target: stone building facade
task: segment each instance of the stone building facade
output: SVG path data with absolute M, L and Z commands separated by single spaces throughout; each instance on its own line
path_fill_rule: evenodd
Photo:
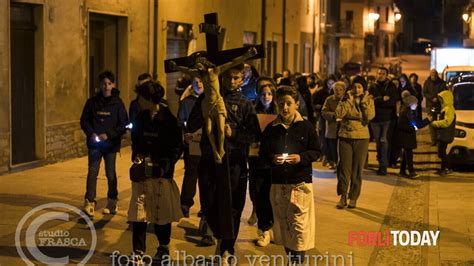
M 252 62 L 264 73 L 266 65 L 272 65 L 274 72 L 287 68 L 297 71 L 318 70 L 319 61 L 317 49 L 320 44 L 311 40 L 317 33 L 319 0 L 302 0 L 288 1 L 286 12 L 287 26 L 286 45 L 286 66 L 282 66 L 282 0 L 245 0 L 239 1 L 205 0 L 67 0 L 0 0 L 0 82 L 0 173 L 86 155 L 85 137 L 78 123 L 83 106 L 87 99 L 96 93 L 98 85 L 97 74 L 105 69 L 110 69 L 117 74 L 117 86 L 126 105 L 135 98 L 134 86 L 137 75 L 146 72 L 151 73 L 164 84 L 172 111 L 177 112 L 178 100 L 173 90 L 176 76 L 165 74 L 163 61 L 171 57 L 187 55 L 194 51 L 205 49 L 205 36 L 198 31 L 205 13 L 215 12 L 219 13 L 219 23 L 225 30 L 222 40 L 222 49 L 229 49 L 262 42 L 262 21 L 265 21 L 265 43 L 279 42 L 271 62 L 263 61 Z M 265 2 L 266 20 L 262 20 L 262 9 Z M 310 57 L 303 65 L 301 57 L 305 55 Z

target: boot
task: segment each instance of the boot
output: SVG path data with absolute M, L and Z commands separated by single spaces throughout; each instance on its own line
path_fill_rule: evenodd
M 348 207 L 349 208 L 356 208 L 356 200 L 350 199 L 350 201 Z
M 337 209 L 343 209 L 346 205 L 347 207 L 347 200 L 346 195 L 341 195 L 340 200 L 336 206 Z
M 83 210 L 90 218 L 94 217 L 95 207 L 95 202 L 91 202 L 87 199 L 85 199 L 84 204 Z
M 116 214 L 118 209 L 117 204 L 117 199 L 110 199 L 109 197 L 107 204 L 107 205 L 103 210 L 103 214 Z

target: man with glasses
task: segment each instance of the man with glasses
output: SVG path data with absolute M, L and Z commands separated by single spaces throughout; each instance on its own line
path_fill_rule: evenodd
M 377 80 L 373 86 L 369 90 L 371 95 L 373 95 L 375 104 L 375 117 L 371 122 L 371 127 L 374 139 L 375 139 L 377 148 L 377 159 L 379 163 L 379 168 L 377 172 L 378 175 L 386 175 L 387 173 L 389 148 L 388 140 L 391 139 L 392 132 L 389 132 L 391 120 L 396 118 L 396 103 L 399 97 L 397 89 L 393 83 L 388 78 L 388 68 L 382 67 L 378 69 Z

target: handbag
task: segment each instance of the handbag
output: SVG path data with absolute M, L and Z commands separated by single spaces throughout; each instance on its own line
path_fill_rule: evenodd
M 161 163 L 162 164 L 152 162 L 150 157 L 146 157 L 144 160 L 139 163 L 133 163 L 131 167 L 130 168 L 130 180 L 133 182 L 139 182 L 144 181 L 148 178 L 155 177 L 161 177 L 164 173 L 166 170 L 166 168 L 161 168 L 167 164 Z M 163 166 L 161 165 L 164 164 Z
M 143 163 L 137 164 L 133 163 L 130 168 L 129 172 L 130 176 L 130 180 L 133 182 L 140 182 L 146 180 L 147 177 L 145 172 L 145 163 L 141 162 Z

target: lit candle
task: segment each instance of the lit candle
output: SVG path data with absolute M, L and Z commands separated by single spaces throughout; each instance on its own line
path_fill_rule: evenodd
M 96 142 L 100 142 L 100 140 L 98 136 L 96 136 L 95 139 Z
M 288 153 L 283 153 L 282 155 L 284 159 L 288 158 Z

